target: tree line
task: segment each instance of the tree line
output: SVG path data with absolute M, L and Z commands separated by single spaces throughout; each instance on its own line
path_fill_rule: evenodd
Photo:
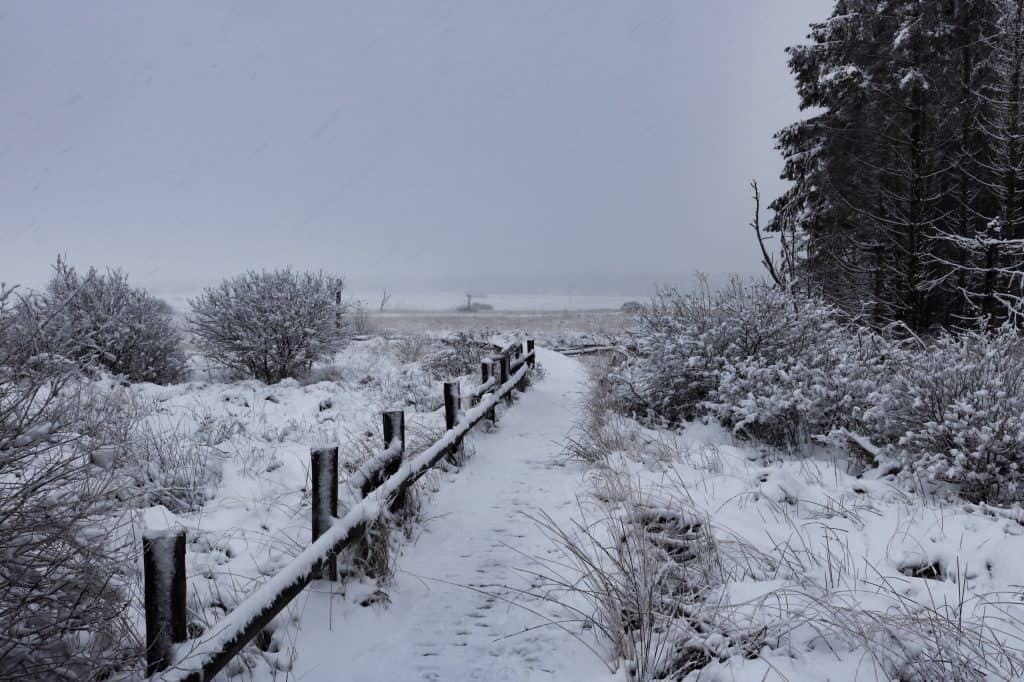
M 776 133 L 777 145 L 784 157 L 783 177 L 792 187 L 770 205 L 775 214 L 767 229 L 782 234 L 786 253 L 781 263 L 787 283 L 819 295 L 876 325 L 899 321 L 913 329 L 1000 324 L 1020 319 L 1024 309 L 1024 123 L 1022 116 L 1022 70 L 1024 66 L 1024 0 L 837 0 L 828 19 L 812 24 L 807 44 L 788 48 L 789 63 L 806 118 Z

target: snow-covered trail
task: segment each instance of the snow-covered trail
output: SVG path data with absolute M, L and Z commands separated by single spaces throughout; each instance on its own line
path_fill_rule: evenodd
M 575 420 L 587 377 L 580 362 L 539 348 L 538 357 L 547 374 L 522 395 L 515 406 L 503 414 L 496 432 L 473 436 L 476 453 L 459 472 L 446 475 L 439 491 L 427 502 L 418 536 L 401 551 L 394 583 L 387 588 L 390 605 L 357 606 L 360 595 L 330 596 L 327 583 L 314 584 L 296 603 L 300 629 L 295 633 L 296 659 L 291 679 L 319 681 L 410 680 L 557 680 L 561 681 L 618 679 L 574 634 L 593 644 L 589 631 L 580 632 L 580 625 L 565 607 L 522 594 L 538 584 L 527 571 L 539 569 L 534 557 L 551 556 L 552 543 L 527 516 L 546 512 L 560 525 L 567 526 L 578 511 L 576 497 L 582 483 L 583 467 L 565 462 L 561 445 Z M 573 635 L 549 622 L 569 619 L 564 625 Z

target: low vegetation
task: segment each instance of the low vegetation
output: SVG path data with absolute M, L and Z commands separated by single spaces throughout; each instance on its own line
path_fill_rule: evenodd
M 340 278 L 288 271 L 250 273 L 225 282 L 192 301 L 191 329 L 200 354 L 248 380 L 225 383 L 190 382 L 182 336 L 167 305 L 131 285 L 123 271 L 90 269 L 82 275 L 61 259 L 46 290 L 35 292 L 6 287 L 0 290 L 0 664 L 3 679 L 96 679 L 138 674 L 142 660 L 141 587 L 137 542 L 139 529 L 152 523 L 189 526 L 190 634 L 202 632 L 307 542 L 308 495 L 294 494 L 308 487 L 308 448 L 319 442 L 343 443 L 346 471 L 380 447 L 379 412 L 400 407 L 407 411 L 409 447 L 415 449 L 438 434 L 434 411 L 441 406 L 440 381 L 478 373 L 481 356 L 494 350 L 486 334 L 378 336 L 350 343 L 344 305 L 337 306 Z M 378 586 L 389 579 L 392 537 L 384 526 L 373 527 L 369 565 L 353 567 L 355 578 L 372 573 Z M 273 670 L 287 671 L 291 659 L 283 644 L 258 644 L 239 659 L 243 667 L 267 665 Z M 239 499 L 251 499 L 254 512 L 240 522 L 233 510 Z
M 37 299 L 16 300 L 12 289 L 0 290 L 0 656 L 4 679 L 85 679 L 109 674 L 136 660 L 134 625 L 129 617 L 131 564 L 126 557 L 122 523 L 111 513 L 106 474 L 93 464 L 104 427 L 104 410 L 89 382 L 83 381 L 80 364 L 89 364 L 84 355 L 64 356 L 66 336 L 24 335 L 18 321 L 30 314 L 45 320 L 50 302 Z
M 845 458 L 802 451 L 795 457 L 759 451 L 754 442 L 737 442 L 717 424 L 692 423 L 682 430 L 645 425 L 621 413 L 615 382 L 596 382 L 583 418 L 569 443 L 569 455 L 588 464 L 588 489 L 575 525 L 561 528 L 542 516 L 539 520 L 559 551 L 542 559 L 545 598 L 588 605 L 577 612 L 584 626 L 594 628 L 625 665 L 627 679 L 806 679 L 812 669 L 815 679 L 859 679 L 971 681 L 1017 679 L 1024 671 L 1024 613 L 1016 596 L 1016 566 L 1024 555 L 1018 514 L 985 506 L 942 504 L 914 492 L 904 492 L 876 470 L 860 475 L 848 473 Z
M 52 278 L 44 291 L 18 295 L 12 292 L 4 321 L 8 361 L 23 367 L 45 354 L 57 355 L 74 362 L 83 371 L 111 373 L 133 382 L 172 383 L 184 379 L 186 371 L 185 357 L 181 349 L 181 336 L 174 324 L 169 306 L 141 289 L 130 286 L 125 272 L 112 268 L 103 273 L 92 267 L 83 275 L 61 258 L 57 260 Z
M 820 301 L 763 284 L 746 284 L 737 279 L 717 292 L 704 283 L 693 292 L 663 291 L 640 313 L 629 337 L 635 355 L 614 373 L 612 382 L 617 409 L 653 424 L 678 425 L 695 418 L 709 417 L 730 427 L 736 435 L 792 451 L 822 442 L 842 446 L 859 443 L 856 449 L 877 464 L 877 455 L 900 462 L 906 479 L 948 489 L 973 501 L 1020 502 L 1024 439 L 1020 414 L 1024 398 L 1024 355 L 1018 330 L 1007 326 L 994 331 L 943 332 L 929 338 L 920 338 L 899 327 L 873 330 Z
M 286 269 L 275 271 L 252 271 L 224 281 L 191 300 L 190 328 L 200 349 L 208 359 L 240 374 L 258 379 L 269 384 L 308 373 L 314 362 L 325 359 L 340 348 L 343 340 L 342 314 L 344 310 L 338 300 L 344 284 L 340 278 L 319 273 L 300 273 Z
M 623 344 L 589 334 L 573 345 L 617 349 L 602 370 L 567 452 L 588 465 L 591 496 L 582 503 L 580 525 L 569 529 L 538 519 L 562 552 L 546 564 L 547 598 L 570 592 L 590 607 L 579 615 L 627 665 L 631 680 L 678 679 L 699 670 L 731 675 L 753 660 L 788 674 L 801 672 L 787 652 L 834 652 L 836 675 L 859 674 L 867 664 L 877 676 L 903 680 L 1012 678 L 1024 669 L 1024 623 L 1006 577 L 1023 553 L 1016 510 L 992 506 L 1024 503 L 1024 350 L 1014 327 L 916 335 L 903 326 L 873 327 L 813 297 L 736 279 L 716 291 L 705 282 L 689 293 L 667 289 L 640 308 Z M 136 533 L 145 514 L 195 527 L 189 550 L 190 632 L 201 633 L 307 542 L 308 450 L 314 443 L 342 443 L 348 472 L 380 448 L 379 412 L 406 408 L 411 449 L 438 436 L 439 382 L 472 375 L 495 349 L 491 331 L 350 338 L 337 277 L 288 271 L 246 273 L 191 300 L 190 327 L 199 353 L 243 380 L 226 383 L 190 383 L 182 339 L 167 308 L 115 270 L 78 272 L 60 260 L 47 290 L 30 294 L 4 288 L 0 296 L 0 660 L 11 679 L 102 677 L 137 672 L 141 657 Z M 347 567 L 372 602 L 394 570 L 393 535 L 380 525 L 369 531 L 367 559 Z M 287 672 L 292 663 L 280 623 L 236 664 Z M 235 514 L 238 499 L 254 500 L 242 520 Z

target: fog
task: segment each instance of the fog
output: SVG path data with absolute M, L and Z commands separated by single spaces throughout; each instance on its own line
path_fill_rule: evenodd
M 289 266 L 338 272 L 356 289 L 463 289 L 496 292 L 646 293 L 654 283 L 686 282 L 697 271 L 759 273 L 757 249 L 747 226 L 752 211 L 748 181 L 757 177 L 768 199 L 783 189 L 771 134 L 800 115 L 786 65 L 785 46 L 803 40 L 808 24 L 828 12 L 826 0 L 722 0 L 714 2 L 306 2 L 25 2 L 6 3 L 0 15 L 0 197 L 0 280 L 37 285 L 60 252 L 76 265 L 118 265 L 154 291 L 187 291 L 248 268 Z

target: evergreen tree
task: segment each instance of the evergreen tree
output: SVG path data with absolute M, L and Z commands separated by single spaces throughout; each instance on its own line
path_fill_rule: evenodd
M 1024 63 L 1024 0 L 838 0 L 829 19 L 812 25 L 808 43 L 787 50 L 802 106 L 814 115 L 782 130 L 775 139 L 785 159 L 782 177 L 793 185 L 771 205 L 776 214 L 769 229 L 801 231 L 805 245 L 801 274 L 806 286 L 852 312 L 862 313 L 879 325 L 897 319 L 920 331 L 939 325 L 966 325 L 982 319 L 996 325 L 1018 310 L 1024 283 L 1024 222 L 1021 133 L 1021 76 Z

